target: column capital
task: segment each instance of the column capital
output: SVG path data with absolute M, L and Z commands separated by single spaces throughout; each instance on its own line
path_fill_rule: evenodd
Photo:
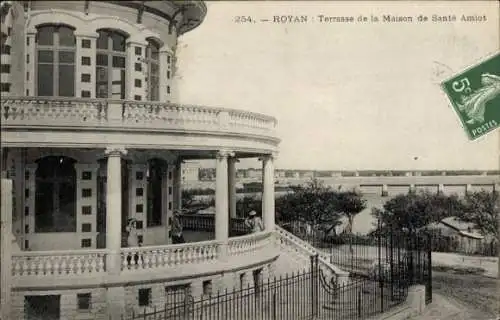
M 259 161 L 263 161 L 274 160 L 277 158 L 278 154 L 277 152 L 273 152 L 269 154 L 262 155 L 259 157 Z
M 223 149 L 216 152 L 216 158 L 220 160 L 225 159 L 232 157 L 234 157 L 235 153 L 232 151 Z
M 105 155 L 109 157 L 115 156 L 116 157 L 126 156 L 128 152 L 125 148 L 124 146 L 108 146 L 105 151 Z

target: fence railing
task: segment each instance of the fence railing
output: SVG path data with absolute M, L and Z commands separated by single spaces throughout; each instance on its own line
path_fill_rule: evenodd
M 425 233 L 418 233 L 410 234 L 398 231 L 392 231 L 387 233 L 361 237 L 346 235 L 335 237 L 327 236 L 321 231 L 299 227 L 293 224 L 284 224 L 289 231 L 329 255 L 331 264 L 349 272 L 351 276 L 372 279 L 381 279 L 390 283 L 395 279 L 405 278 L 410 285 L 419 284 L 425 285 L 427 303 L 432 302 L 432 270 L 431 253 L 433 238 L 431 234 Z
M 198 296 L 193 296 L 187 287 L 177 291 L 168 292 L 163 306 L 152 307 L 148 306 L 139 312 L 135 311 L 130 319 L 137 320 L 141 319 L 152 320 L 182 319 L 219 320 L 225 319 L 240 320 L 265 320 L 312 319 L 316 318 L 336 320 L 343 320 L 347 319 L 358 320 L 365 319 L 384 312 L 400 304 L 406 300 L 410 281 L 406 276 L 405 265 L 390 279 L 376 279 L 362 278 L 352 279 L 349 283 L 339 286 L 327 281 L 323 272 L 319 266 L 318 255 L 310 257 L 310 268 L 278 278 L 269 279 L 262 282 L 257 281 L 255 286 L 249 286 L 235 290 L 225 290 L 214 293 L 206 292 Z

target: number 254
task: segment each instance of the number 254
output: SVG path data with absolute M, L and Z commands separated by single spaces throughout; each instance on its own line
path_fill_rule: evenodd
M 462 78 L 462 79 L 458 81 L 454 81 L 452 84 L 452 87 L 455 92 L 460 92 L 469 93 L 472 91 L 470 87 L 470 83 L 468 79 L 469 78 Z

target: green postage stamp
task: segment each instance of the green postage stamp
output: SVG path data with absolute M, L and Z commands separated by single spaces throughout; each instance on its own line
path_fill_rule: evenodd
M 497 54 L 455 75 L 441 84 L 461 122 L 470 139 L 474 140 L 492 131 L 500 126 L 500 53 Z

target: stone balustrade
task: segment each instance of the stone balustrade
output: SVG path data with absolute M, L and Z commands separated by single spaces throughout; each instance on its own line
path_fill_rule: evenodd
M 258 251 L 271 245 L 273 240 L 272 239 L 272 233 L 268 232 L 260 232 L 256 233 L 243 236 L 230 238 L 228 242 L 228 254 L 231 256 L 237 256 L 253 252 L 258 252 Z
M 198 242 L 174 245 L 141 247 L 123 248 L 121 251 L 122 271 L 141 269 L 152 269 L 174 267 L 187 264 L 217 263 L 219 243 L 216 241 L 204 241 Z
M 277 240 L 279 247 L 292 251 L 298 256 L 308 260 L 313 255 L 318 255 L 318 260 L 319 266 L 327 277 L 336 277 L 336 283 L 340 285 L 344 285 L 347 283 L 349 276 L 349 272 L 341 269 L 330 262 L 330 256 L 324 252 L 317 249 L 305 241 L 282 228 L 276 225 L 275 227 Z
M 2 113 L 2 124 L 4 128 L 31 127 L 76 127 L 111 128 L 124 130 L 131 129 L 139 129 L 173 131 L 189 131 L 231 133 L 275 137 L 276 118 L 260 114 L 237 110 L 168 103 L 132 101 L 118 101 L 102 99 L 64 98 L 38 97 L 6 97 L 1 101 Z
M 21 276 L 37 276 L 37 277 L 65 275 L 70 276 L 86 274 L 100 274 L 106 271 L 105 266 L 106 250 L 67 250 L 63 251 L 23 251 L 14 253 L 12 257 L 12 274 L 14 277 Z

